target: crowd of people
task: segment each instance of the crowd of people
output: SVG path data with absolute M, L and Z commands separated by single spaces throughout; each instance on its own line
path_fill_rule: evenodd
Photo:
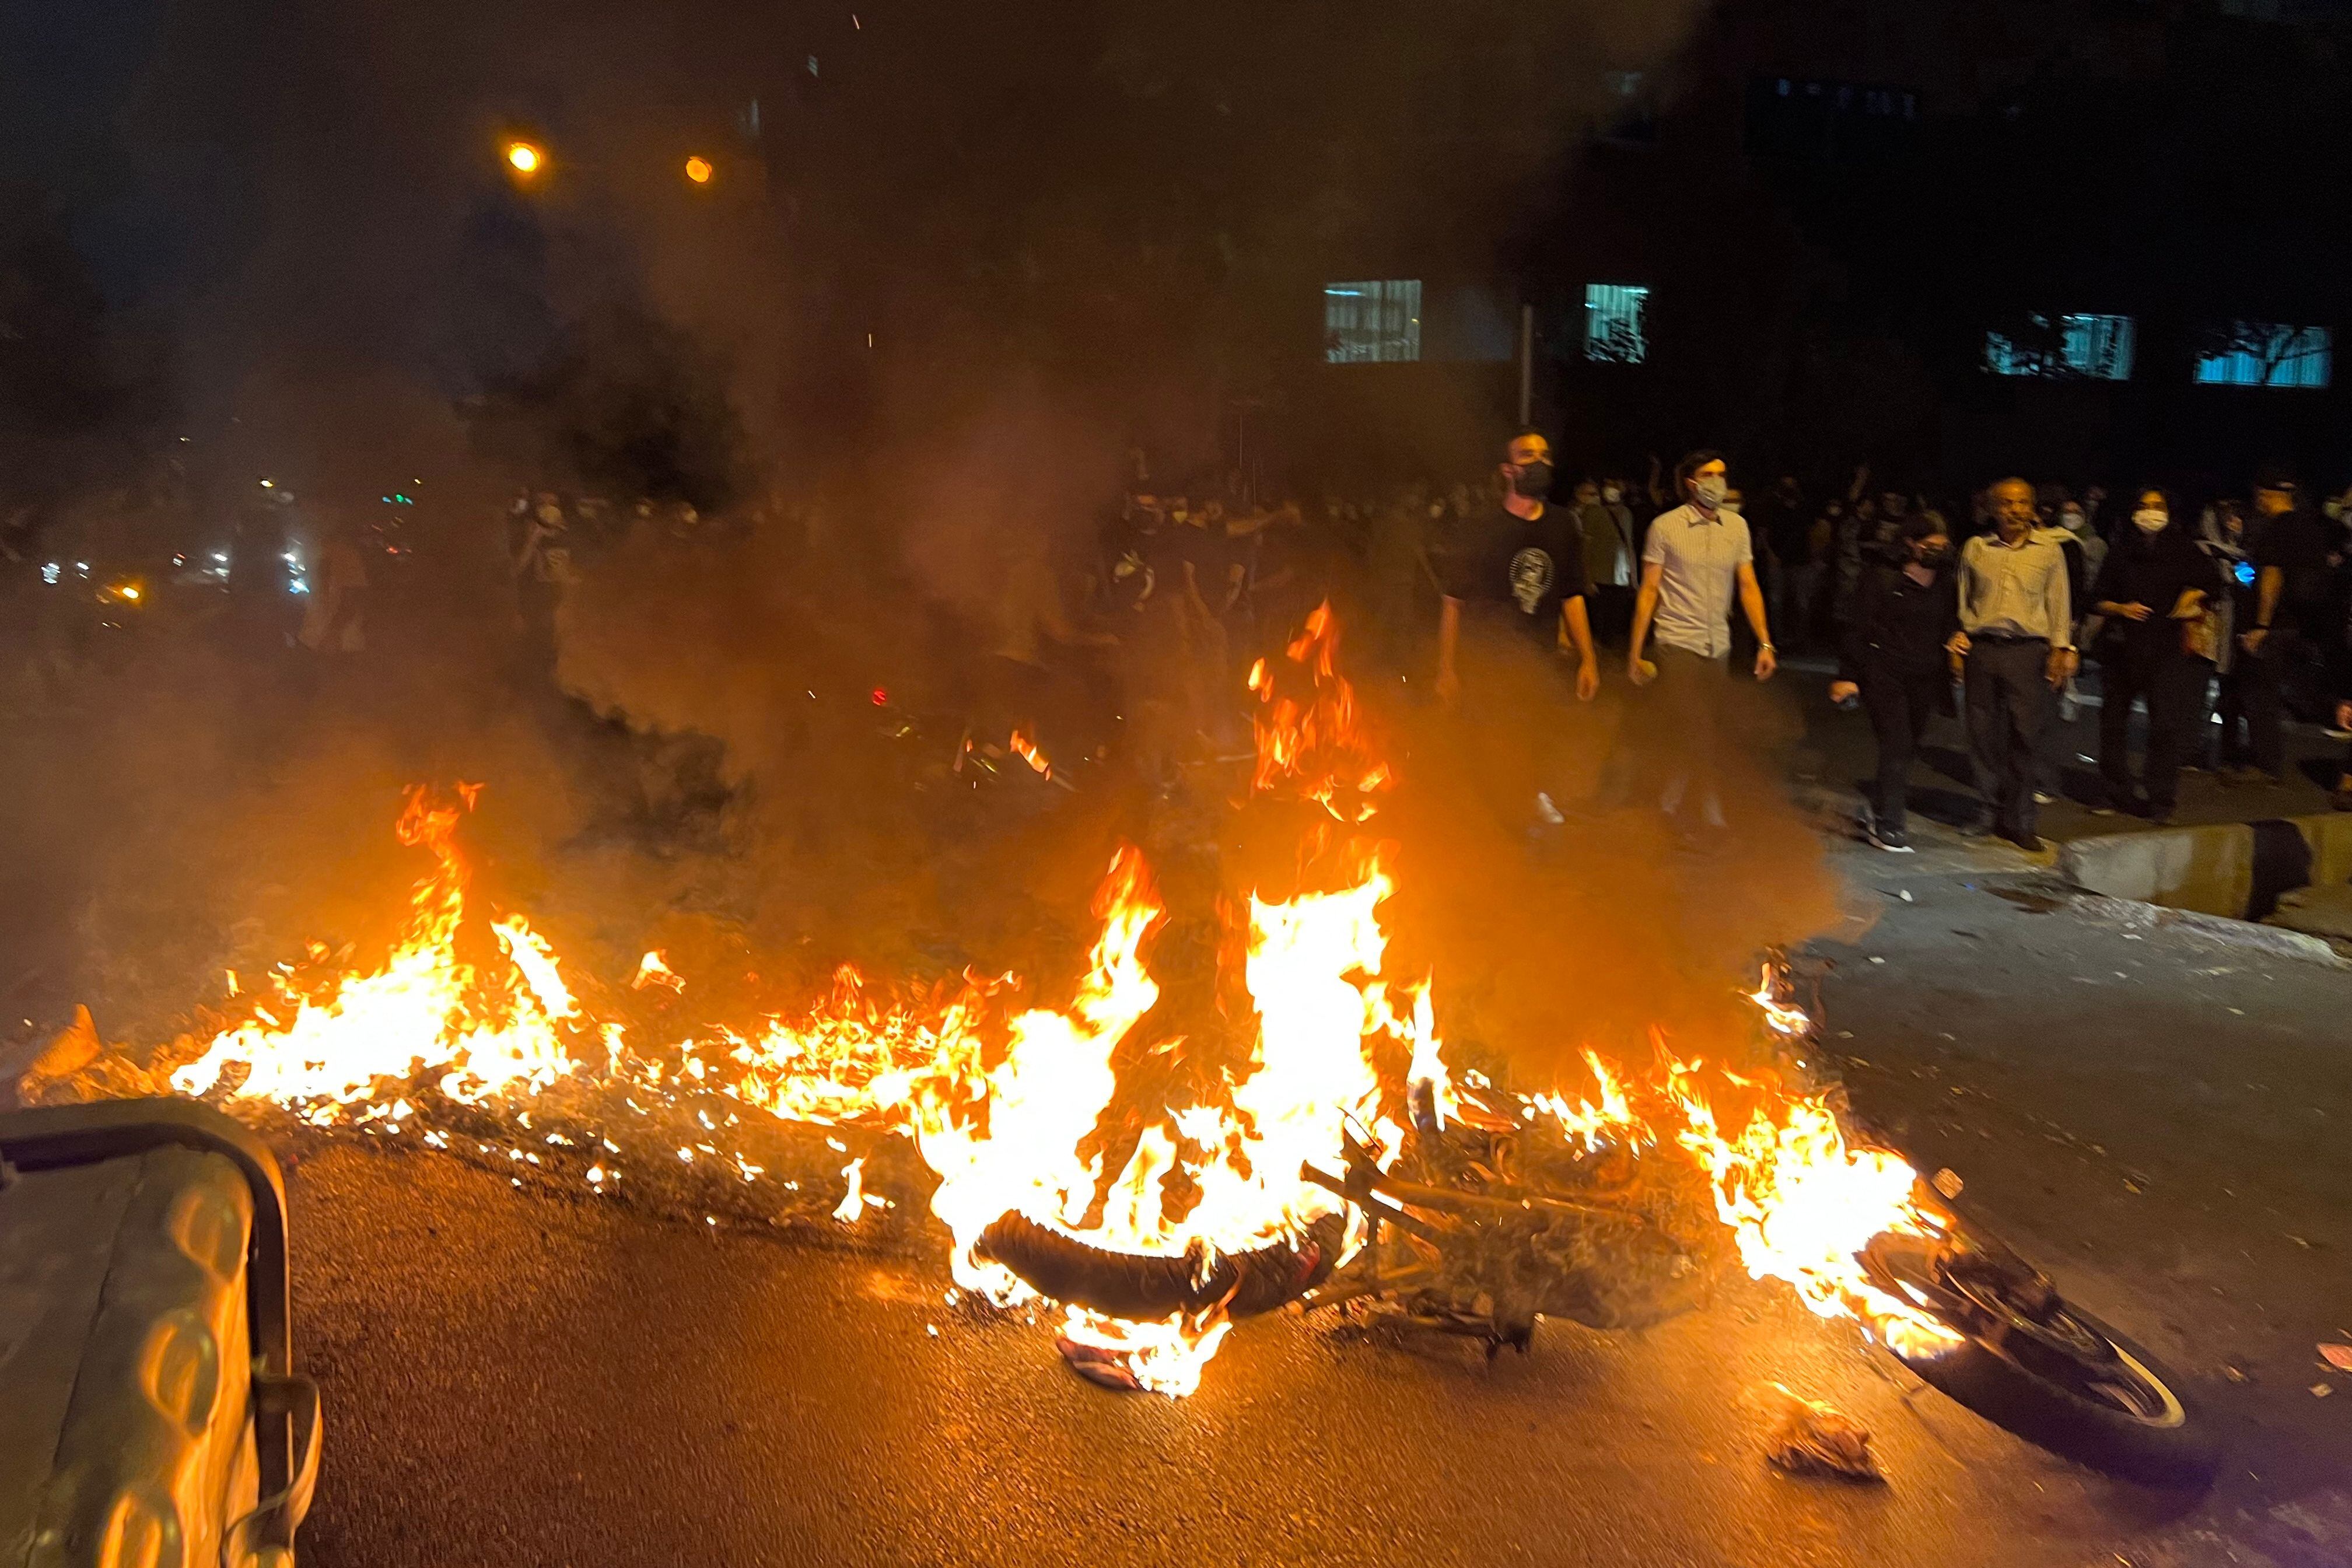
M 1878 483 L 1864 467 L 1837 492 L 1814 501 L 1794 475 L 1782 475 L 1749 500 L 1717 453 L 1701 452 L 1641 483 L 1599 474 L 1562 486 L 1542 433 L 1528 429 L 1507 444 L 1491 486 L 1408 487 L 1377 506 L 1335 505 L 1334 521 L 1358 534 L 1380 626 L 1398 643 L 1434 617 L 1436 695 L 1459 702 L 1465 680 L 1456 652 L 1465 617 L 1512 620 L 1575 668 L 1578 698 L 1597 689 L 1602 650 L 1622 654 L 1633 684 L 1655 687 L 1682 753 L 1658 803 L 1671 813 L 1695 803 L 1700 826 L 1720 825 L 1708 752 L 1723 733 L 1721 693 L 1736 661 L 1769 680 L 1786 646 L 1837 658 L 1832 698 L 1867 715 L 1879 762 L 1860 820 L 1873 844 L 1908 850 L 1907 772 L 1937 713 L 1965 719 L 1980 809 L 1961 829 L 2039 849 L 2038 810 L 2057 794 L 2059 725 L 2086 696 L 2085 658 L 2097 676 L 2100 782 L 2092 810 L 2168 820 L 2186 769 L 2213 771 L 2229 785 L 2260 790 L 2284 784 L 2290 715 L 2352 730 L 2352 491 L 2311 508 L 2292 474 L 2265 469 L 2244 501 L 2221 495 L 2192 510 L 2161 485 L 2117 493 L 2004 479 L 1954 504 Z M 2352 811 L 2352 772 L 2336 785 L 2337 806 Z
M 1787 473 L 1748 493 L 1721 453 L 1566 479 L 1543 431 L 1525 429 L 1502 445 L 1491 470 L 1462 482 L 1402 485 L 1379 498 L 1263 505 L 1237 473 L 1158 479 L 1138 456 L 1115 502 L 1089 532 L 1031 525 L 1000 528 L 992 573 L 953 627 L 959 689 L 981 732 L 1041 733 L 1092 755 L 1117 736 L 1142 774 L 1172 783 L 1185 766 L 1248 753 L 1246 674 L 1328 595 L 1355 606 L 1354 656 L 1455 710 L 1493 715 L 1502 686 L 1490 650 L 1554 669 L 1559 703 L 1593 700 L 1612 662 L 1656 721 L 1655 804 L 1699 836 L 1724 827 L 1723 751 L 1734 732 L 1735 674 L 1770 681 L 1787 652 L 1837 659 L 1831 699 L 1864 715 L 1879 756 L 1860 821 L 1872 843 L 1908 848 L 1908 771 L 1937 716 L 1964 719 L 1980 811 L 1962 830 L 2038 846 L 2038 812 L 2057 795 L 2062 725 L 2081 700 L 2099 703 L 2099 773 L 2090 807 L 2165 820 L 2179 807 L 2182 773 L 2201 769 L 2255 791 L 2284 782 L 2290 716 L 2352 728 L 2352 492 L 2310 506 L 2293 474 L 2265 469 L 2247 494 L 2188 504 L 2161 486 L 2074 490 L 2010 477 L 1958 500 L 1909 492 L 1858 468 L 1822 495 Z M 543 678 L 553 663 L 556 609 L 580 563 L 633 531 L 699 542 L 807 523 L 759 510 L 707 519 L 682 503 L 619 505 L 526 490 L 506 507 L 499 556 L 511 579 L 529 667 Z M 357 653 L 370 644 L 370 573 L 404 550 L 356 522 L 317 526 L 303 551 L 234 552 L 288 566 L 302 623 L 285 638 L 322 655 Z M 1538 788 L 1532 810 L 1557 818 L 1560 801 Z M 2336 805 L 2352 811 L 2350 777 L 2336 782 Z M 27 568 L 25 593 L 48 601 Z

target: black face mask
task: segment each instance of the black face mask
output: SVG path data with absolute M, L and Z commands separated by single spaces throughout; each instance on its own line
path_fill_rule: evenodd
M 1548 462 L 1539 461 L 1520 466 L 1520 473 L 1512 480 L 1515 492 L 1523 498 L 1540 500 L 1548 497 L 1554 481 L 1554 468 Z
M 1952 558 L 1953 552 L 1948 546 L 1941 549 L 1923 550 L 1916 552 L 1916 558 L 1920 565 L 1932 569 L 1938 568 L 1948 563 Z

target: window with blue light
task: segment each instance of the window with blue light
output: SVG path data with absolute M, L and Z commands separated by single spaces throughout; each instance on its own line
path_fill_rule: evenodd
M 2332 380 L 2332 333 L 2328 328 L 2242 321 L 2211 332 L 2198 357 L 2194 379 L 2200 384 L 2311 389 L 2326 389 Z
M 1585 292 L 1583 343 L 1585 358 L 1599 363 L 1633 364 L 1643 363 L 1647 357 L 1646 306 L 1651 289 L 1643 285 L 1590 284 Z
M 2075 313 L 2053 319 L 2038 315 L 2029 318 L 2038 333 L 2033 341 L 2021 341 L 1995 331 L 1987 333 L 1985 362 L 1988 369 L 1997 374 L 2034 377 L 2098 379 L 2121 382 L 2131 378 L 2137 326 L 2130 316 Z
M 1325 286 L 1326 358 L 1331 363 L 1409 363 L 1422 359 L 1422 283 L 1418 279 L 1331 282 Z

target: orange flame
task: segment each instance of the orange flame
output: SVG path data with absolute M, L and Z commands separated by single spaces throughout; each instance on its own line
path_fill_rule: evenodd
M 1009 748 L 1040 775 L 1050 778 L 1052 772 L 1050 762 L 1032 740 L 1016 728 L 1011 733 Z
M 1196 1103 L 1125 1107 L 1114 1057 L 1162 995 L 1146 952 L 1170 917 L 1140 850 L 1120 847 L 1096 898 L 1099 932 L 1066 1003 L 1012 1011 L 1013 978 L 972 976 L 929 992 L 872 988 L 855 968 L 839 969 L 830 994 L 803 1013 L 677 1044 L 679 1067 L 666 1073 L 573 992 L 551 945 L 519 914 L 487 921 L 493 942 L 462 942 L 469 879 L 455 835 L 479 786 L 440 798 L 411 790 L 396 832 L 433 858 L 399 939 L 378 968 L 336 974 L 280 966 L 234 1025 L 171 1078 L 180 1092 L 275 1100 L 311 1121 L 402 1129 L 420 1121 L 404 1086 L 422 1072 L 453 1100 L 501 1109 L 526 1130 L 533 1100 L 564 1079 L 593 1077 L 629 1094 L 718 1093 L 792 1123 L 906 1136 L 939 1181 L 929 1208 L 950 1233 L 957 1284 L 1007 1306 L 1036 1300 L 1016 1275 L 975 1255 L 981 1232 L 1010 1212 L 1110 1251 L 1210 1260 L 1295 1236 L 1338 1206 L 1333 1194 L 1297 1178 L 1302 1163 L 1338 1166 L 1349 1136 L 1392 1160 L 1406 1141 L 1393 1108 L 1424 1099 L 1441 1126 L 1461 1114 L 1429 978 L 1391 976 L 1381 910 L 1395 890 L 1389 848 L 1366 833 L 1392 779 L 1336 665 L 1337 625 L 1326 604 L 1278 658 L 1252 668 L 1257 751 L 1251 788 L 1321 808 L 1305 849 L 1318 880 L 1288 899 L 1249 896 L 1234 944 L 1250 1011 L 1235 1058 L 1195 1077 L 1214 1086 Z M 1814 1313 L 1857 1318 L 1885 1340 L 1916 1349 L 1950 1342 L 1948 1331 L 1868 1284 L 1854 1255 L 1881 1232 L 1935 1235 L 1936 1220 L 1912 1202 L 1914 1173 L 1892 1152 L 1851 1145 L 1828 1100 L 1701 1068 L 1664 1056 L 1655 1079 L 1628 1079 L 1587 1050 L 1592 1089 L 1533 1093 L 1517 1109 L 1594 1146 L 1606 1140 L 1696 1161 L 1751 1274 L 1785 1280 Z M 1230 1327 L 1222 1311 L 1137 1323 L 1069 1307 L 1059 1330 L 1072 1343 L 1111 1353 L 1146 1387 L 1189 1394 Z M 848 1161 L 836 1220 L 855 1224 L 888 1201 L 866 1190 L 863 1154 Z M 1776 1037 L 1801 1039 L 1811 1020 L 1777 995 L 1769 973 L 1753 998 Z M 1117 1169 L 1098 1131 L 1116 1105 L 1144 1116 Z M 680 1162 L 709 1157 L 749 1183 L 761 1168 L 715 1142 L 677 1147 Z M 657 951 L 646 953 L 631 984 L 682 990 L 685 983 Z M 605 1141 L 585 1179 L 601 1193 L 621 1181 L 619 1146 Z M 1017 730 L 1011 748 L 1044 774 L 1051 765 Z

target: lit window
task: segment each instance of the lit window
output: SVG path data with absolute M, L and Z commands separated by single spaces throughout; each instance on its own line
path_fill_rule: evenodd
M 1591 284 L 1585 290 L 1584 353 L 1587 360 L 1622 364 L 1642 363 L 1647 357 L 1645 314 L 1649 287 L 1637 285 Z
M 2195 373 L 2197 384 L 2323 389 L 2330 384 L 2332 371 L 2332 333 L 2326 328 L 2240 321 L 2209 333 L 2200 348 Z
M 1325 287 L 1327 361 L 1333 363 L 1395 363 L 1416 362 L 1421 359 L 1422 284 L 1418 279 L 1331 282 Z
M 2053 320 L 2040 314 L 2028 318 L 2033 333 L 2015 338 L 1995 331 L 1987 333 L 1986 366 L 1995 374 L 2034 377 L 2084 377 L 2115 381 L 2129 380 L 2134 359 L 2135 322 L 2131 316 L 2070 313 Z

